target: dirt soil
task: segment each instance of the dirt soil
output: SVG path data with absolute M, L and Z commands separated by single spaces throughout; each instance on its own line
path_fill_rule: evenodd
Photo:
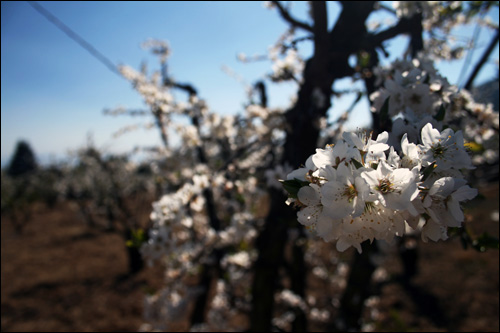
M 1 331 L 137 331 L 142 323 L 143 296 L 147 290 L 161 285 L 162 270 L 148 268 L 133 277 L 127 276 L 128 265 L 124 241 L 120 235 L 89 230 L 81 221 L 76 210 L 70 205 L 62 203 L 52 210 L 39 206 L 33 208 L 32 219 L 21 235 L 15 233 L 7 215 L 1 218 Z M 488 250 L 484 254 L 472 249 L 464 250 L 458 239 L 452 239 L 447 242 L 418 244 L 419 270 L 410 286 L 399 282 L 396 278 L 402 271 L 401 263 L 396 255 L 388 257 L 383 265 L 392 279 L 380 285 L 380 298 L 377 304 L 371 311 L 375 311 L 373 329 L 382 331 L 499 331 L 499 250 Z M 469 212 L 472 217 L 470 228 L 477 234 L 487 231 L 498 238 L 500 224 L 492 221 L 491 213 L 498 210 L 498 183 L 481 190 L 486 199 L 473 205 Z
M 418 243 L 418 271 L 411 284 L 389 282 L 382 286 L 379 309 L 380 316 L 375 326 L 378 331 L 391 331 L 395 332 L 410 331 L 486 332 L 499 332 L 499 250 L 488 250 L 482 253 L 470 248 L 465 251 L 459 239 L 455 237 L 443 242 Z M 498 217 L 492 219 L 492 213 L 499 210 L 498 183 L 479 189 L 484 198 L 471 202 L 465 210 L 467 225 L 473 235 L 479 235 L 486 231 L 492 236 L 499 237 Z M 392 255 L 384 265 L 392 277 L 402 273 L 401 261 Z

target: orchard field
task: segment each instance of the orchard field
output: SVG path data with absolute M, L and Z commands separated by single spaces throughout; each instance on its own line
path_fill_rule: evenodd
M 67 203 L 61 203 L 54 209 L 50 210 L 42 206 L 33 206 L 33 219 L 22 235 L 15 234 L 7 216 L 2 216 L 1 231 L 1 323 L 3 332 L 24 331 L 137 331 L 143 323 L 143 310 L 144 294 L 149 290 L 159 288 L 162 283 L 162 271 L 160 267 L 146 269 L 134 276 L 127 276 L 128 266 L 123 239 L 117 235 L 93 231 L 83 224 L 77 210 Z M 401 263 L 396 253 L 391 253 L 381 266 L 387 271 L 388 279 L 375 284 L 376 294 L 380 299 L 374 306 L 366 310 L 365 317 L 373 324 L 377 331 L 475 331 L 490 332 L 499 330 L 499 277 L 498 250 L 491 250 L 481 253 L 471 248 L 464 250 L 457 238 L 447 242 L 419 244 L 419 272 L 415 277 L 413 285 L 409 288 L 399 282 L 398 276 L 402 271 Z M 498 211 L 498 183 L 482 187 L 480 191 L 486 199 L 474 202 L 471 208 L 469 225 L 472 230 L 499 235 L 499 223 L 491 220 L 491 214 Z M 311 293 L 318 295 L 324 294 L 324 288 L 333 288 L 319 281 L 311 274 Z M 353 251 L 339 255 L 331 244 L 325 247 L 323 255 L 347 259 L 352 255 Z M 180 331 L 187 329 L 186 323 L 180 322 L 174 326 Z
M 19 138 L 12 157 L 2 170 L 1 251 L 2 331 L 286 331 L 294 332 L 311 331 L 497 331 L 499 327 L 499 224 L 498 1 L 335 2 L 315 1 L 304 3 L 267 1 L 262 5 L 281 21 L 283 29 L 263 54 L 238 53 L 234 61 L 249 68 L 265 62 L 263 73 L 247 80 L 225 65 L 222 70 L 243 92 L 237 107 L 217 107 L 217 94 L 226 102 L 237 95 L 211 81 L 212 96 L 205 96 L 204 70 L 183 71 L 204 63 L 204 52 L 192 51 L 200 60 L 182 65 L 176 64 L 175 46 L 162 39 L 148 39 L 141 45 L 155 60 L 152 65 L 144 60 L 140 66 L 117 65 L 39 3 L 27 3 L 122 80 L 136 93 L 142 106 L 106 106 L 101 116 L 114 117 L 121 127 L 109 135 L 118 140 L 134 131 L 148 130 L 157 138 L 149 144 L 136 142 L 119 153 L 88 133 L 86 146 L 70 150 L 65 158 L 41 164 L 29 142 Z M 208 8 L 204 4 L 164 3 L 164 12 L 213 10 L 216 18 L 223 8 L 231 18 L 240 10 L 234 3 Z M 219 25 L 214 35 L 242 22 L 194 22 L 193 26 Z M 25 123 L 14 119 L 23 99 L 9 107 L 10 129 Z M 220 38 L 221 45 L 232 46 L 229 38 Z M 184 34 L 193 28 L 167 30 Z

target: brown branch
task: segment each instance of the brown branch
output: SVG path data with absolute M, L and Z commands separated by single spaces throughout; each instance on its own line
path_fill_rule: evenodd
M 371 292 L 372 284 L 370 283 L 372 275 L 376 268 L 371 258 L 378 250 L 376 244 L 370 244 L 366 241 L 361 244 L 362 248 L 362 254 L 356 253 L 351 264 L 351 271 L 348 279 L 347 286 L 341 298 L 339 313 L 339 321 L 335 322 L 328 331 L 360 331 L 360 320 L 364 307 L 364 301 L 370 296 Z M 342 327 L 336 327 L 341 319 Z
M 196 96 L 197 95 L 197 91 L 193 86 L 189 84 L 185 84 L 173 82 L 170 83 L 171 87 L 179 89 L 184 91 L 188 93 L 190 97 Z
M 199 285 L 202 286 L 202 290 L 195 300 L 194 307 L 190 317 L 190 323 L 194 325 L 205 322 L 206 309 L 208 305 L 210 287 L 212 280 L 220 278 L 222 274 L 220 264 L 222 258 L 224 253 L 221 249 L 213 249 L 209 255 L 214 257 L 214 263 L 207 263 L 202 265 L 202 271 L 200 277 Z M 211 189 L 207 188 L 201 193 L 205 199 L 207 212 L 210 226 L 218 232 L 221 228 L 221 222 L 217 215 L 217 211 L 214 196 Z M 179 89 L 188 93 L 190 98 L 197 96 L 197 91 L 192 84 L 177 83 L 170 79 L 168 72 L 168 68 L 166 63 L 162 63 L 161 71 L 164 86 Z M 208 159 L 203 146 L 198 146 L 196 150 L 198 161 L 204 164 L 208 164 Z M 191 118 L 192 125 L 196 127 L 198 135 L 201 137 L 201 117 L 194 114 Z M 157 118 L 158 126 L 160 130 L 165 129 L 160 125 L 162 124 L 161 113 L 158 113 Z M 162 139 L 164 134 L 162 130 Z
M 222 272 L 220 262 L 224 254 L 223 249 L 213 249 L 210 255 L 214 257 L 214 262 L 203 264 L 199 284 L 202 288 L 202 292 L 198 296 L 195 302 L 193 311 L 191 315 L 190 321 L 192 325 L 203 323 L 205 321 L 206 309 L 208 305 L 210 287 L 213 280 L 218 279 L 222 276 Z M 210 188 L 206 188 L 202 193 L 206 203 L 206 208 L 210 226 L 218 232 L 221 228 L 221 222 L 217 215 L 217 210 L 214 197 L 213 192 Z M 195 88 L 189 84 L 174 84 L 173 86 L 189 93 L 190 97 L 194 97 L 197 93 Z M 196 151 L 198 159 L 201 163 L 206 164 L 209 162 L 203 146 L 198 146 Z M 201 117 L 197 115 L 193 115 L 191 118 L 192 125 L 196 127 L 198 135 L 201 137 Z
M 411 19 L 412 22 L 410 32 L 411 39 L 410 42 L 410 52 L 412 58 L 415 58 L 419 52 L 423 50 L 424 46 L 423 41 L 423 28 L 422 24 L 423 18 L 422 13 L 416 13 Z
M 290 42 L 290 46 L 287 47 L 297 48 L 296 47 L 296 45 L 301 42 L 309 40 L 314 40 L 314 37 L 309 35 L 310 36 L 306 36 L 298 38 L 295 39 Z
M 394 15 L 396 15 L 396 11 L 392 8 L 380 2 L 376 5 L 379 6 L 375 9 L 384 10 Z
M 160 109 L 156 108 L 152 111 L 155 121 L 155 123 L 160 132 L 161 139 L 164 146 L 167 151 L 169 148 L 168 139 L 168 135 L 166 130 L 165 125 L 163 114 Z
M 481 69 L 487 61 L 489 57 L 493 51 L 496 45 L 499 41 L 499 29 L 497 29 L 495 35 L 488 46 L 488 47 L 483 54 L 481 58 L 474 68 L 471 74 L 464 87 L 465 89 L 470 90 L 472 87 L 473 82 L 476 77 Z
M 279 1 L 272 1 L 273 4 L 277 7 L 280 14 L 282 18 L 293 26 L 296 27 L 312 32 L 313 28 L 309 25 L 303 22 L 299 21 L 291 16 L 289 12 L 283 7 Z
M 190 97 L 196 96 L 197 94 L 197 90 L 190 84 L 184 84 L 173 81 L 168 74 L 168 67 L 166 63 L 167 62 L 162 62 L 161 67 L 161 72 L 162 76 L 163 84 L 166 87 L 176 88 L 184 91 L 188 93 Z
M 328 52 L 328 35 L 327 20 L 327 16 L 326 1 L 312 1 L 311 4 L 312 15 L 314 20 L 314 25 L 313 29 L 314 35 L 314 56 L 316 61 L 319 66 L 323 67 L 323 72 L 326 65 L 327 58 Z
M 264 108 L 267 108 L 268 103 L 266 87 L 264 81 L 260 80 L 254 86 L 257 91 L 258 91 L 260 99 L 260 106 Z
M 331 99 L 326 97 L 323 103 L 317 103 L 313 97 L 318 88 L 324 96 L 330 97 L 333 81 L 350 75 L 354 72 L 348 63 L 349 55 L 361 49 L 360 44 L 366 34 L 365 21 L 373 9 L 374 2 L 345 3 L 336 25 L 332 32 L 327 32 L 325 26 L 327 14 L 320 11 L 326 10 L 324 3 L 313 4 L 313 9 L 315 47 L 314 54 L 306 63 L 303 77 L 296 103 L 286 114 L 286 139 L 281 163 L 297 166 L 304 162 L 317 146 L 320 130 L 315 124 L 317 120 L 326 115 L 331 105 Z M 250 331 L 262 331 L 266 332 L 271 330 L 274 305 L 274 296 L 280 277 L 279 272 L 284 263 L 283 251 L 287 240 L 287 228 L 292 227 L 299 227 L 295 214 L 290 208 L 284 204 L 286 199 L 281 190 L 270 189 L 271 208 L 262 231 L 256 241 L 259 256 L 253 268 L 254 272 L 252 288 L 252 309 L 250 317 Z M 299 295 L 303 285 L 304 276 L 291 276 L 295 290 Z M 303 263 L 301 250 L 295 247 L 296 264 L 299 271 Z M 294 322 L 294 329 L 306 329 L 305 318 Z
M 421 25 L 421 22 L 417 19 L 419 19 L 419 15 L 415 15 L 410 18 L 402 18 L 396 25 L 389 28 L 376 34 L 369 34 L 366 39 L 362 45 L 365 49 L 370 49 L 378 47 L 382 47 L 382 43 L 387 40 L 394 38 L 401 34 L 406 34 L 411 33 L 414 28 L 415 24 Z

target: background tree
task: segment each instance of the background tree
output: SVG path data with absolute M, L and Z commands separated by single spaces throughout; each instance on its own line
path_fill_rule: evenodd
M 10 176 L 16 177 L 30 174 L 37 170 L 37 164 L 35 155 L 31 147 L 27 142 L 23 141 L 19 141 L 16 146 L 15 152 L 7 169 L 7 174 Z

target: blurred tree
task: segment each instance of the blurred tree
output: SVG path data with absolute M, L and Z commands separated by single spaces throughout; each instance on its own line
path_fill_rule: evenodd
M 29 207 L 35 200 L 36 196 L 36 192 L 34 188 L 33 176 L 38 169 L 35 155 L 30 145 L 26 141 L 20 140 L 17 144 L 14 154 L 9 165 L 5 171 L 5 178 L 2 172 L 2 213 L 8 213 L 12 224 L 16 233 L 21 234 L 24 228 L 30 220 L 31 214 Z
M 33 173 L 38 167 L 35 155 L 30 145 L 25 141 L 19 141 L 17 144 L 16 149 L 11 161 L 10 165 L 8 166 L 7 173 L 10 176 L 15 177 L 22 176 Z

